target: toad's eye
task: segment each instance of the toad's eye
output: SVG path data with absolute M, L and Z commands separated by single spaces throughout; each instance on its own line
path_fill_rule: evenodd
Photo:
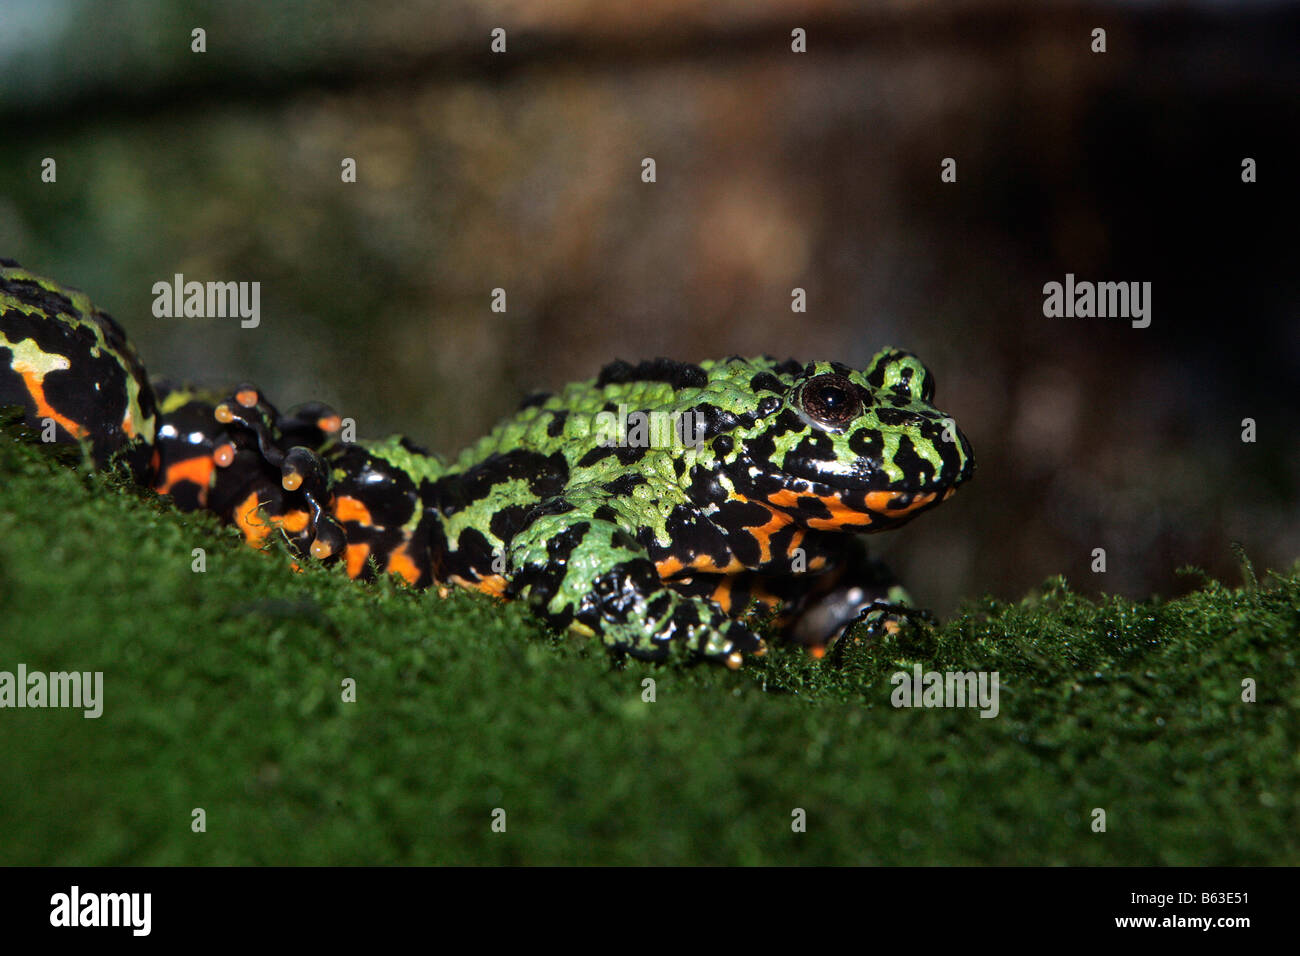
M 815 421 L 830 427 L 843 426 L 862 412 L 862 402 L 856 386 L 844 376 L 830 373 L 814 377 L 803 386 L 798 397 L 798 404 L 805 414 Z

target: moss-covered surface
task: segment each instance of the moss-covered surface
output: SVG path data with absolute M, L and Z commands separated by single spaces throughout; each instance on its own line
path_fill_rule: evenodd
M 1300 568 L 1231 588 L 1213 581 L 1173 602 L 1088 601 L 1055 580 L 1021 604 L 975 603 L 934 631 L 917 624 L 874 646 L 849 646 L 838 665 L 783 648 L 735 673 L 711 666 L 629 664 L 620 671 L 592 642 L 553 637 L 522 609 L 458 591 L 445 599 L 388 584 L 356 585 L 334 569 L 292 573 L 281 556 L 254 553 L 209 517 L 178 514 L 165 500 L 58 464 L 41 450 L 0 440 L 0 670 L 103 671 L 104 715 L 86 720 L 78 710 L 0 709 L 0 864 L 569 863 L 1220 864 L 1300 862 L 1300 652 Z M 891 707 L 891 675 L 919 663 L 926 670 L 997 670 L 1001 712 L 990 720 L 969 709 Z M 206 548 L 207 571 L 192 571 L 194 547 Z M 206 833 L 191 831 L 193 808 L 206 811 Z M 341 701 L 344 678 L 356 680 L 356 703 Z M 1243 703 L 1243 679 L 1257 682 L 1257 701 Z M 806 833 L 791 830 L 794 809 L 806 810 Z M 1093 832 L 1093 808 L 1106 810 L 1106 832 Z M 505 809 L 506 832 L 493 832 L 493 809 Z M 643 702 L 644 678 L 655 679 L 655 702 Z

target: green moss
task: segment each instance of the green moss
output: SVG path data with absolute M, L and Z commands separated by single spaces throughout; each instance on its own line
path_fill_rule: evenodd
M 1299 699 L 1300 570 L 1266 575 L 1237 590 L 1213 581 L 1173 602 L 1089 601 L 1056 579 L 1020 604 L 980 601 L 935 630 L 915 625 L 875 645 L 848 645 L 837 665 L 782 648 L 734 673 L 715 666 L 614 666 L 595 643 L 552 636 L 521 609 L 457 590 L 446 599 L 384 582 L 365 587 L 332 568 L 291 573 L 283 556 L 246 550 L 233 531 L 106 477 L 86 475 L 4 435 L 0 448 L 0 669 L 103 671 L 105 704 L 97 721 L 72 710 L 0 709 L 0 864 L 465 863 L 946 863 L 1223 864 L 1300 862 L 1300 760 L 1294 703 Z M 919 663 L 926 670 L 998 670 L 1001 713 L 989 720 L 968 709 L 894 709 L 889 676 Z M 207 833 L 191 833 L 191 810 L 206 810 Z M 1257 702 L 1241 702 L 1243 678 L 1257 681 Z M 356 704 L 340 701 L 343 679 L 356 680 Z M 507 832 L 492 832 L 491 811 L 506 809 Z M 807 832 L 791 832 L 793 809 L 807 811 Z M 1106 809 L 1106 833 L 1090 829 L 1094 807 Z M 191 570 L 194 547 L 206 549 L 206 573 Z M 643 678 L 656 680 L 656 703 L 642 702 Z

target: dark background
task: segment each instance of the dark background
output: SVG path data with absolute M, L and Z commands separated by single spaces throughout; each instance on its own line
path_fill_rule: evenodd
M 87 292 L 126 326 L 152 373 L 222 385 L 251 378 L 282 405 L 321 398 L 356 418 L 363 436 L 399 431 L 446 453 L 480 434 L 528 392 L 591 376 L 612 357 L 696 359 L 762 352 L 862 364 L 885 343 L 914 349 L 938 377 L 937 404 L 955 417 L 976 447 L 977 479 L 937 513 L 877 541 L 922 602 L 943 612 L 982 592 L 1013 599 L 1058 572 L 1084 591 L 1176 594 L 1198 582 L 1175 572 L 1190 563 L 1237 582 L 1234 540 L 1261 566 L 1286 567 L 1300 555 L 1296 410 L 1300 360 L 1294 190 L 1300 17 L 1294 4 L 802 3 L 762 0 L 621 3 L 525 0 L 437 3 L 86 3 L 21 0 L 0 4 L 0 254 Z M 262 324 L 152 317 L 152 284 L 179 271 L 189 279 L 262 282 Z M 1134 330 L 1125 319 L 1044 318 L 1042 285 L 1070 273 L 1092 281 L 1152 281 L 1152 326 Z M 488 54 L 489 31 L 507 29 L 508 53 Z M 940 183 L 940 160 L 957 159 L 958 183 Z M 358 183 L 340 183 L 342 158 L 358 160 Z M 207 53 L 190 53 L 190 29 L 207 29 Z M 58 183 L 40 183 L 40 161 L 57 159 Z M 808 53 L 790 52 L 792 28 L 808 30 Z M 789 311 L 793 287 L 807 289 L 808 313 Z M 489 311 L 493 288 L 507 289 L 509 312 Z M 1090 52 L 1092 28 L 1107 29 L 1107 53 Z M 1257 160 L 1258 183 L 1241 183 L 1242 158 Z M 1107 574 L 1090 573 L 1091 551 L 1106 548 Z M 657 160 L 658 182 L 640 182 L 645 156 Z M 1245 417 L 1257 420 L 1258 442 L 1240 441 Z

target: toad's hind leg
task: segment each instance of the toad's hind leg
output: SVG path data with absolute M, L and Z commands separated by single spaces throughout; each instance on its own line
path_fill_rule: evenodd
M 508 595 L 524 598 L 554 624 L 562 626 L 576 625 L 599 636 L 609 649 L 641 659 L 662 660 L 678 649 L 739 667 L 745 653 L 761 653 L 765 645 L 752 631 L 703 598 L 683 595 L 665 585 L 643 547 L 620 525 L 571 511 L 543 514 L 513 536 L 509 546 Z

